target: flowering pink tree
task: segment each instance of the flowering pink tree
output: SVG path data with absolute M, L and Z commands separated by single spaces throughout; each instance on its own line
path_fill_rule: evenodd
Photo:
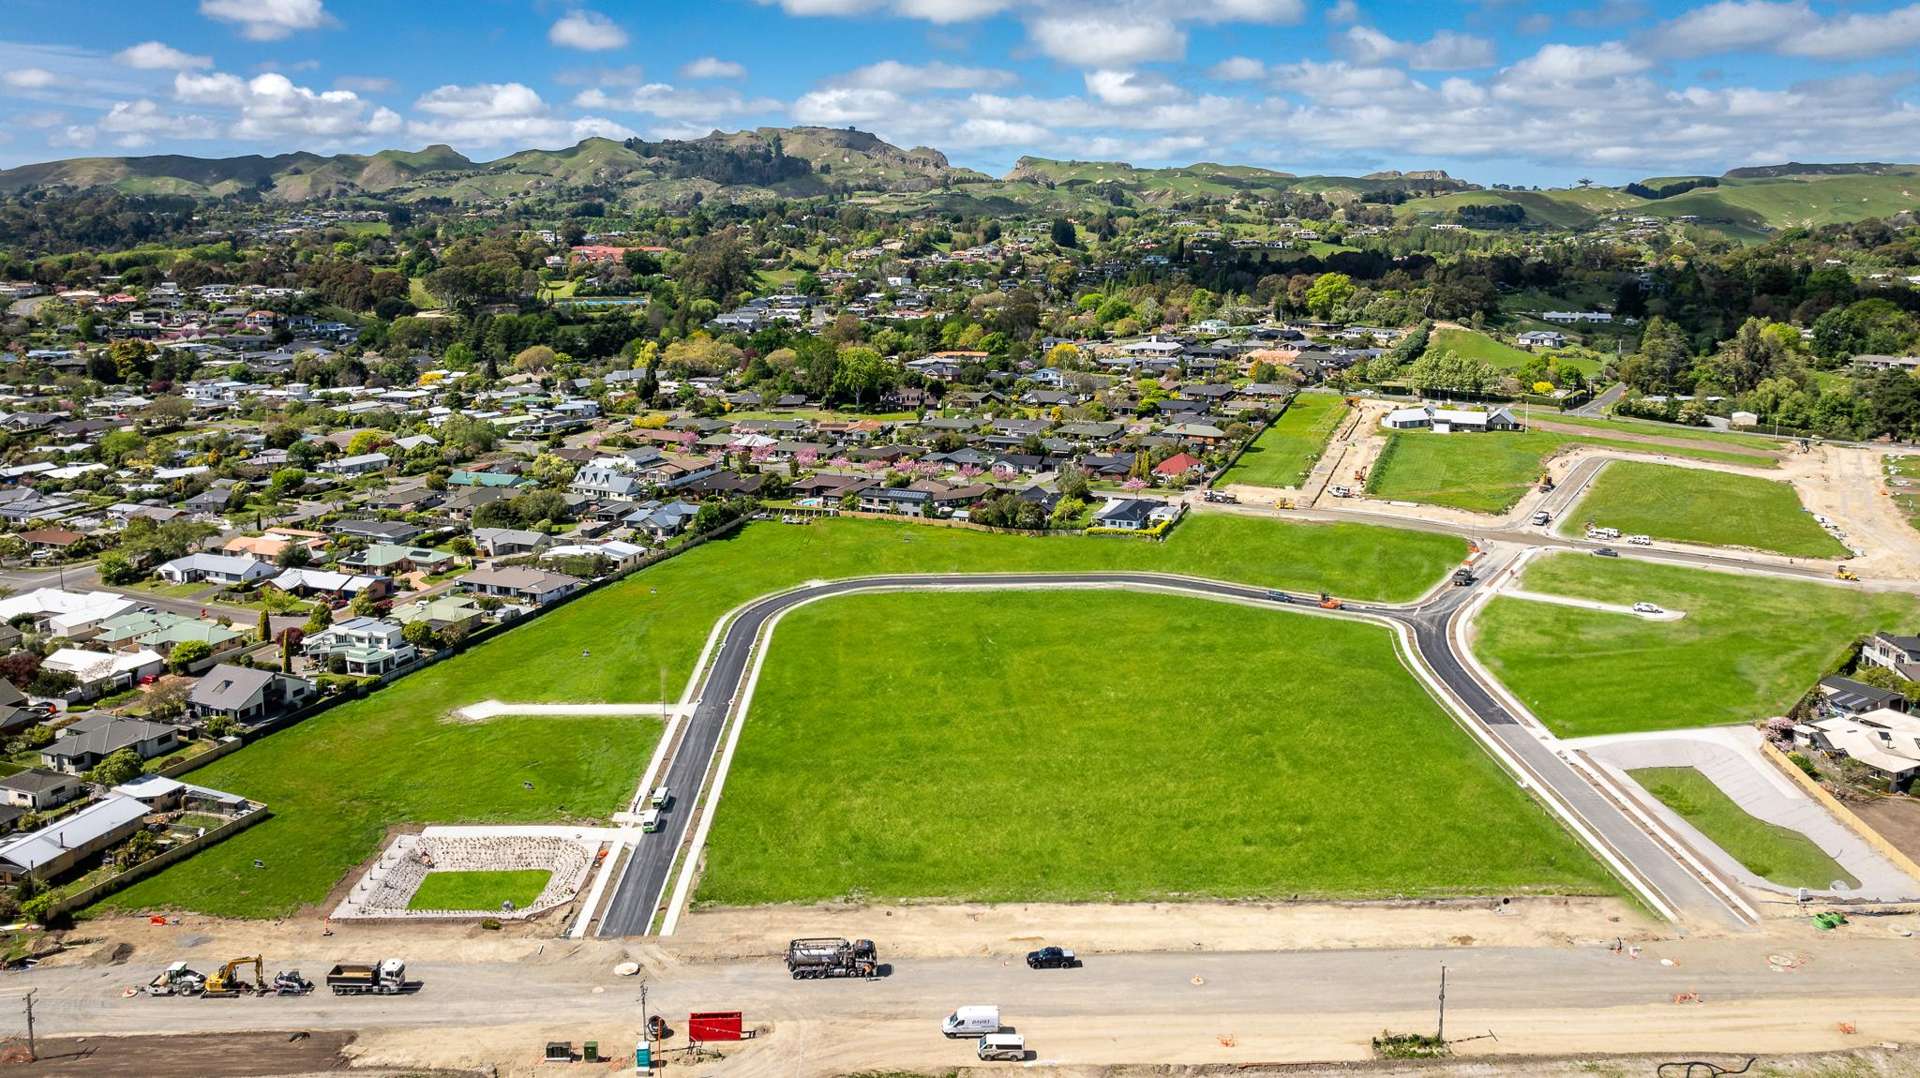
M 819 452 L 811 448 L 797 450 L 794 456 L 796 464 L 804 468 L 812 468 L 819 459 Z
M 1124 481 L 1122 485 L 1123 489 L 1132 492 L 1136 492 L 1145 489 L 1148 485 L 1147 481 L 1138 477 L 1131 477 Z
M 772 453 L 775 447 L 771 444 L 761 444 L 753 447 L 749 455 L 751 460 L 757 464 L 765 461 Z

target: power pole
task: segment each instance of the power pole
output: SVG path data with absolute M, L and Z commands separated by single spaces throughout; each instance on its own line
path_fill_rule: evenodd
M 1436 1035 L 1436 1040 L 1443 1044 L 1445 1043 L 1444 1030 L 1445 1006 L 1446 998 L 1446 980 L 1447 968 L 1443 963 L 1441 970 L 1438 1023 Z
M 38 1061 L 35 1045 L 33 1006 L 35 989 L 30 989 L 26 992 L 24 1000 L 26 1016 L 26 1024 L 28 1048 L 28 1062 Z

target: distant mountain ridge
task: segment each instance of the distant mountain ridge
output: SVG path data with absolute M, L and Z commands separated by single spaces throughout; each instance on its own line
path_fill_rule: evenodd
M 1517 223 L 1581 229 L 1619 212 L 1683 218 L 1750 240 L 1780 229 L 1920 210 L 1920 166 L 1876 162 L 1799 163 L 1734 168 L 1719 177 L 1698 175 L 1651 178 L 1619 188 L 1588 186 L 1544 190 L 1481 186 L 1435 170 L 1382 170 L 1359 176 L 1303 175 L 1252 166 L 1202 162 L 1180 167 L 1149 168 L 1118 161 L 1080 161 L 1024 156 L 1001 178 L 953 165 L 942 151 L 923 146 L 904 149 L 857 129 L 800 126 L 713 133 L 685 141 L 590 138 L 564 149 L 527 149 L 490 161 L 475 161 L 448 146 L 327 156 L 306 152 L 210 159 L 176 155 L 77 158 L 0 170 L 0 194 L 42 189 L 108 188 L 126 193 L 218 198 L 239 195 L 280 202 L 367 195 L 406 202 L 432 198 L 467 204 L 500 202 L 535 194 L 612 199 L 677 208 L 707 200 L 742 201 L 834 195 L 883 197 L 895 209 L 982 214 L 1074 212 L 1108 205 L 1168 206 L 1309 194 L 1337 202 L 1360 199 L 1395 204 L 1402 216 L 1459 215 L 1464 207 L 1518 206 Z

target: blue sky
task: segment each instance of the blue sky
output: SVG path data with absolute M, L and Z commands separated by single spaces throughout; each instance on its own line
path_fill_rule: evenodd
M 859 126 L 901 145 L 933 145 L 960 163 L 1000 175 L 1022 154 L 1172 165 L 1209 159 L 1315 173 L 1440 167 L 1478 181 L 1553 185 L 1798 160 L 1920 161 L 1920 2 L 1553 0 L 1105 0 L 595 0 L 142 0 L 9 0 L 0 33 L 0 164 L 89 155 L 338 152 L 447 143 L 481 160 L 529 147 L 568 146 L 585 135 L 679 137 L 765 125 Z

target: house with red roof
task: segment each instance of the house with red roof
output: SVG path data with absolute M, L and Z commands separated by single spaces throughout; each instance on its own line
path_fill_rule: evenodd
M 1205 462 L 1189 453 L 1182 452 L 1167 458 L 1152 468 L 1155 474 L 1164 478 L 1175 478 L 1187 476 L 1205 470 Z

